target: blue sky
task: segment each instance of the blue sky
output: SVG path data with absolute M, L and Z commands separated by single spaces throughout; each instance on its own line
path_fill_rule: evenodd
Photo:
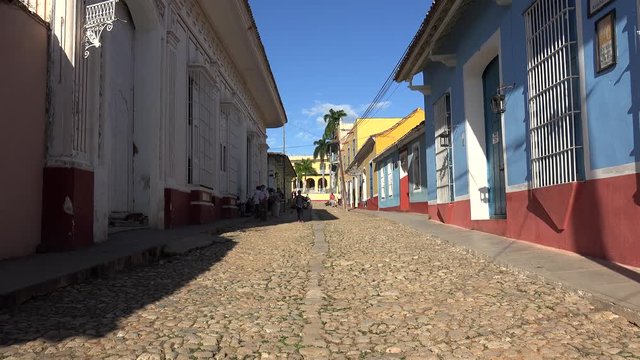
M 425 0 L 250 0 L 255 19 L 270 62 L 289 121 L 286 127 L 286 153 L 293 155 L 310 155 L 313 151 L 313 141 L 321 137 L 324 127 L 322 116 L 330 108 L 343 109 L 349 114 L 348 121 L 363 114 L 413 38 L 426 14 L 431 1 Z M 421 93 L 409 91 L 406 83 L 393 83 L 387 94 L 379 104 L 375 117 L 404 117 L 417 107 L 424 107 Z M 282 128 L 267 131 L 270 151 L 282 151 Z

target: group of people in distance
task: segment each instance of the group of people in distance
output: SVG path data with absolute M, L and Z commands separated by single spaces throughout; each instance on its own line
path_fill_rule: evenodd
M 243 204 L 241 212 L 242 214 L 254 212 L 255 217 L 265 221 L 270 213 L 274 217 L 279 218 L 281 211 L 281 203 L 284 198 L 284 194 L 279 187 L 276 191 L 272 188 L 268 188 L 264 185 L 259 185 L 256 188 L 252 196 L 245 205 Z M 299 189 L 297 193 L 293 193 L 292 202 L 292 206 L 296 209 L 298 222 L 303 222 L 303 210 L 310 207 L 310 201 L 308 197 L 304 196 Z
M 262 220 L 266 220 L 269 213 L 270 213 L 275 217 L 280 217 L 280 212 L 281 202 L 284 197 L 284 194 L 279 187 L 276 191 L 272 188 L 267 189 L 265 185 L 258 185 L 256 188 L 250 200 L 254 209 L 256 217 Z
M 275 218 L 279 218 L 281 213 L 287 210 L 281 208 L 281 203 L 285 196 L 281 189 L 268 188 L 264 185 L 258 185 L 250 199 L 246 203 L 240 203 L 240 210 L 242 215 L 254 213 L 255 217 L 265 221 L 270 213 Z M 308 196 L 303 195 L 301 190 L 292 193 L 291 203 L 291 208 L 295 208 L 298 222 L 303 222 L 303 210 L 311 208 L 311 202 Z M 331 191 L 328 202 L 325 204 L 332 207 L 337 207 L 340 203 L 340 199 Z

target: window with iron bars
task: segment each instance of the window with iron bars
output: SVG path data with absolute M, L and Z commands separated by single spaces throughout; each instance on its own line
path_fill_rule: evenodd
M 387 196 L 392 199 L 394 192 L 393 172 L 394 170 L 394 163 L 393 159 L 390 159 L 387 165 L 387 173 L 386 171 L 387 178 Z
M 216 101 L 214 85 L 205 73 L 199 69 L 190 69 L 188 81 L 188 121 L 187 168 L 188 183 L 203 186 L 209 188 L 214 188 L 214 129 L 216 109 Z
M 387 167 L 385 166 L 381 166 L 379 170 L 380 179 L 379 188 L 380 195 L 380 199 L 383 200 L 386 198 L 386 180 L 387 178 L 385 173 Z
M 412 158 L 410 164 L 410 177 L 411 175 L 410 183 L 413 185 L 412 190 L 415 192 L 420 190 L 422 182 L 421 178 L 421 165 L 420 146 L 419 142 L 412 145 Z
M 577 57 L 578 53 L 575 0 L 536 0 L 525 13 L 528 88 L 530 154 L 531 158 L 531 186 L 536 188 L 549 186 L 582 180 L 584 176 L 579 82 L 580 77 Z
M 436 177 L 437 203 L 449 203 L 454 201 L 454 184 L 452 176 L 453 172 L 453 168 L 451 142 L 451 121 L 450 94 L 446 93 L 436 101 L 434 105 L 435 135 L 436 167 Z

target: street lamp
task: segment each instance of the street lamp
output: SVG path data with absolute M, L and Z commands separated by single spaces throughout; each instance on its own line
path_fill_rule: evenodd
M 513 88 L 515 84 L 513 85 L 504 85 L 497 88 L 496 93 L 491 99 L 491 103 L 490 103 L 492 111 L 496 114 L 502 114 L 506 112 L 507 99 L 505 95 L 506 93 L 505 91 Z

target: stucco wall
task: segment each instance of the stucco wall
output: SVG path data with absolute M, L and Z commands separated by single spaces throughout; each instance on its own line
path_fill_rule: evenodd
M 640 159 L 640 70 L 636 30 L 638 26 L 637 1 L 614 1 L 589 18 L 586 2 L 577 1 L 577 24 L 581 77 L 584 87 L 580 90 L 585 106 L 582 110 L 585 150 L 584 163 L 587 179 L 621 175 L 638 172 Z M 523 13 L 533 1 L 525 0 L 514 0 L 511 6 L 487 5 L 481 2 L 471 3 L 448 35 L 439 42 L 438 53 L 455 54 L 457 63 L 456 67 L 446 67 L 443 63 L 429 62 L 424 69 L 425 83 L 431 86 L 432 94 L 425 97 L 426 119 L 433 118 L 433 104 L 446 92 L 451 92 L 451 108 L 453 152 L 454 191 L 456 199 L 463 199 L 469 196 L 469 162 L 465 139 L 465 115 L 464 65 L 482 49 L 483 45 L 495 34 L 499 32 L 501 84 L 515 85 L 509 92 L 506 112 L 504 116 L 503 127 L 505 146 L 507 191 L 521 190 L 530 180 L 530 167 L 529 154 L 525 24 Z M 596 22 L 610 11 L 616 11 L 616 25 L 617 65 L 598 74 L 595 70 L 594 35 Z M 433 123 L 427 122 L 426 132 L 429 199 L 433 201 L 436 197 L 435 161 Z
M 400 178 L 398 162 L 399 162 L 399 155 L 396 150 L 389 155 L 376 162 L 378 187 L 380 188 L 381 180 L 381 176 L 386 176 L 388 170 L 387 165 L 390 160 L 393 164 L 393 194 L 390 198 L 385 190 L 385 199 L 380 196 L 380 189 L 379 191 L 379 208 L 385 208 L 396 207 L 400 205 Z M 385 182 L 385 186 L 389 187 Z
M 421 202 L 425 202 L 428 200 L 427 195 L 427 187 L 426 183 L 427 181 L 426 177 L 427 173 L 426 164 L 426 157 L 425 140 L 423 135 L 420 139 L 409 144 L 407 148 L 410 153 L 416 143 L 419 144 L 420 156 L 420 170 L 421 174 L 420 179 L 420 189 L 414 189 L 413 184 L 409 183 L 409 192 L 410 202 L 414 203 Z M 409 176 L 411 176 L 411 169 L 409 169 Z
M 0 1 L 0 43 L 3 47 L 3 53 L 10 56 L 0 56 L 0 137 L 0 160 L 2 176 L 0 176 L 0 222 L 2 229 L 2 239 L 0 243 L 0 259 L 26 255 L 34 252 L 40 241 L 43 165 L 45 137 L 45 114 L 47 59 L 47 30 L 45 25 L 32 16 L 16 6 Z
M 636 32 L 638 25 L 636 0 L 613 2 L 590 18 L 587 15 L 587 6 L 583 6 L 581 12 L 584 49 L 584 67 L 587 99 L 588 139 L 589 152 L 588 161 L 591 169 L 601 169 L 640 161 L 640 64 L 638 60 L 639 50 Z M 595 72 L 594 49 L 595 23 L 611 10 L 615 10 L 616 24 L 617 65 L 600 73 Z
M 425 83 L 431 87 L 432 93 L 425 97 L 426 119 L 433 119 L 433 104 L 446 92 L 450 92 L 453 138 L 453 157 L 456 201 L 451 204 L 430 204 L 430 214 L 436 219 L 448 223 L 612 260 L 638 267 L 637 218 L 640 201 L 640 67 L 637 33 L 639 1 L 613 1 L 590 18 L 587 13 L 587 2 L 576 0 L 577 56 L 580 73 L 580 111 L 585 149 L 584 162 L 586 181 L 582 181 L 535 189 L 527 189 L 531 176 L 529 146 L 529 130 L 524 13 L 533 0 L 514 0 L 510 6 L 499 6 L 494 2 L 472 2 L 466 9 L 446 37 L 439 42 L 436 53 L 456 55 L 456 67 L 447 67 L 440 63 L 428 63 L 424 70 Z M 470 100 L 465 87 L 473 87 L 473 79 L 464 72 L 470 64 L 479 67 L 489 62 L 496 55 L 500 56 L 500 83 L 515 86 L 508 92 L 506 111 L 503 117 L 504 148 L 506 160 L 507 218 L 498 220 L 473 216 L 479 198 L 471 191 L 474 167 L 484 154 L 472 151 L 469 139 L 478 134 L 467 131 L 477 116 L 466 105 Z M 596 22 L 611 11 L 616 13 L 615 26 L 617 65 L 598 74 L 595 69 L 594 35 Z M 425 135 L 427 146 L 427 166 L 429 200 L 436 199 L 436 184 L 433 122 L 427 120 Z M 480 170 L 474 174 L 484 176 Z M 495 45 L 491 39 L 499 39 Z

